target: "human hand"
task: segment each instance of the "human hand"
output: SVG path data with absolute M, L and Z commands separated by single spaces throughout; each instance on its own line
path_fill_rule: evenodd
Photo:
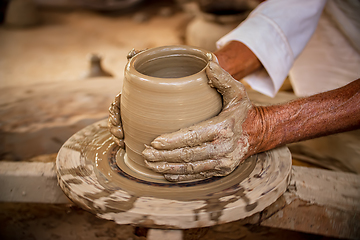
M 172 181 L 183 181 L 197 179 L 208 178 L 214 176 L 224 176 L 229 174 L 253 152 L 249 148 L 249 140 L 247 134 L 243 134 L 242 124 L 247 117 L 248 110 L 254 108 L 249 99 L 244 86 L 239 82 L 234 79 L 215 62 L 210 62 L 209 66 L 206 70 L 210 85 L 215 88 L 223 97 L 223 110 L 216 116 L 208 120 L 173 133 L 161 135 L 151 142 L 151 146 L 147 146 L 143 153 L 146 165 L 155 172 L 162 173 L 167 180 Z
M 121 93 L 119 93 L 111 104 L 109 108 L 109 113 L 108 124 L 109 130 L 113 137 L 115 141 L 120 147 L 124 149 L 124 136 L 122 126 L 120 113 Z
M 262 67 L 261 63 L 255 54 L 244 44 L 240 42 L 236 41 L 231 41 L 225 45 L 214 53 L 218 59 L 219 65 L 236 79 L 241 80 L 248 75 L 254 72 Z
M 120 112 L 121 98 L 121 93 L 119 93 L 111 104 L 109 108 L 108 128 L 113 137 L 115 141 L 120 147 L 124 149 L 125 148 L 124 139 L 124 135 L 122 125 Z M 139 53 L 146 50 L 137 50 L 133 49 L 128 53 L 127 58 L 128 61 L 133 57 Z

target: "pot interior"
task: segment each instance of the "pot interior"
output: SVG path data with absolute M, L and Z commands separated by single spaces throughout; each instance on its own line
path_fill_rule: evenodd
M 177 53 L 171 54 L 164 55 L 152 55 L 151 58 L 146 58 L 138 61 L 135 65 L 135 69 L 140 73 L 148 76 L 160 78 L 181 78 L 193 75 L 201 71 L 206 67 L 208 60 L 205 56 L 201 56 L 183 53 Z

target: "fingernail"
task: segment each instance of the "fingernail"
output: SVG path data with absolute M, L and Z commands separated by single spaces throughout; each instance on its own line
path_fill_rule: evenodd
M 144 144 L 145 148 L 145 149 L 149 149 L 152 148 L 152 147 L 146 144 Z
M 157 149 L 161 149 L 166 146 L 165 145 L 162 141 L 161 141 L 157 139 L 155 139 L 155 140 L 151 142 L 151 146 Z
M 148 147 L 143 150 L 142 155 L 143 156 L 145 160 L 152 162 L 158 161 L 159 159 L 163 159 L 163 157 L 161 153 L 157 150 L 152 147 Z
M 208 84 L 209 86 L 214 88 L 214 86 L 212 81 L 209 77 L 208 80 Z
M 211 61 L 209 63 L 209 67 L 212 71 L 213 69 L 216 64 L 215 62 Z
M 151 158 L 152 154 L 151 153 L 151 149 L 147 148 L 145 148 L 141 154 L 146 160 L 149 160 Z
M 213 55 L 210 53 L 206 53 L 206 55 L 209 61 L 213 61 Z
M 170 181 L 171 182 L 176 182 L 180 181 L 179 175 L 171 175 L 165 174 L 164 176 L 166 180 Z

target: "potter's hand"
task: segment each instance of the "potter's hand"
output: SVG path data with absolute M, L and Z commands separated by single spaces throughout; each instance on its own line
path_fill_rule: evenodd
M 124 141 L 124 137 L 122 125 L 120 112 L 121 98 L 121 93 L 119 93 L 115 98 L 111 105 L 110 104 L 109 110 L 108 127 L 115 141 L 120 147 L 124 149 L 125 148 Z M 128 53 L 127 58 L 128 61 L 133 57 L 139 53 L 146 50 L 147 49 L 141 50 L 137 50 L 133 49 Z
M 240 42 L 236 41 L 231 41 L 225 45 L 214 53 L 218 60 L 220 66 L 234 77 L 235 79 L 240 80 L 247 76 L 249 74 L 261 68 L 262 67 L 261 63 L 255 54 L 244 44 Z
M 206 178 L 214 176 L 224 176 L 231 173 L 245 158 L 249 156 L 249 146 L 248 137 L 242 131 L 242 124 L 246 117 L 248 110 L 253 107 L 248 97 L 244 86 L 239 82 L 235 80 L 215 62 L 210 62 L 209 66 L 206 70 L 210 85 L 216 88 L 219 93 L 223 95 L 223 109 L 219 115 L 208 120 L 176 132 L 159 136 L 142 152 L 148 167 L 156 172 L 164 174 L 165 178 L 170 181 L 183 181 L 201 178 Z
M 124 148 L 124 143 L 123 139 L 124 137 L 121 120 L 120 113 L 120 109 L 121 93 L 119 93 L 111 104 L 109 108 L 109 113 L 108 124 L 109 130 L 113 136 L 113 138 L 116 142 L 121 148 Z

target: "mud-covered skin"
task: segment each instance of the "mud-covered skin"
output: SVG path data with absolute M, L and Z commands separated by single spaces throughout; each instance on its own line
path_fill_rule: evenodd
M 249 108 L 242 122 L 234 111 L 242 104 L 232 102 L 232 98 L 224 97 L 224 107 L 221 117 L 217 117 L 177 133 L 175 140 L 167 140 L 161 139 L 169 135 L 164 135 L 157 139 L 143 152 L 151 168 L 164 174 L 169 181 L 178 181 L 209 177 L 229 173 L 245 158 L 254 154 L 295 142 L 360 128 L 360 79 L 354 81 L 344 87 L 279 105 L 267 106 L 252 106 L 247 99 L 245 90 L 233 80 L 225 80 L 229 86 L 236 85 L 238 89 L 224 88 L 229 96 L 237 91 L 243 95 L 243 103 L 247 102 Z M 123 136 L 120 117 L 120 99 L 119 95 L 110 108 L 109 126 L 118 143 L 123 147 Z M 236 68 L 223 66 L 232 59 L 237 62 L 241 62 L 241 57 L 232 56 L 228 54 L 232 48 L 237 53 L 237 42 L 231 42 L 223 48 L 223 52 L 217 54 L 220 64 L 233 75 L 243 75 L 244 71 L 237 72 Z M 249 66 L 253 71 L 261 67 L 249 51 L 251 62 L 242 64 Z M 223 77 L 230 79 L 228 74 L 224 71 L 218 75 L 221 81 Z M 236 148 L 236 139 L 238 146 L 242 145 L 245 149 Z M 240 157 L 235 155 L 235 151 L 240 151 Z M 235 126 L 235 122 L 240 123 L 241 127 Z M 238 132 L 242 136 L 233 136 Z M 217 82 L 212 80 L 215 88 Z M 236 160 L 231 163 L 229 159 L 234 160 L 234 156 Z M 234 97 L 234 101 L 240 101 Z
M 121 93 L 119 93 L 111 104 L 109 108 L 109 113 L 108 124 L 109 130 L 111 133 L 116 143 L 122 148 L 124 148 L 124 136 L 121 122 L 120 109 Z
M 206 121 L 170 134 L 165 134 L 158 137 L 142 152 L 148 167 L 157 172 L 164 174 L 165 178 L 170 181 L 183 181 L 216 176 L 224 176 L 230 174 L 248 155 L 249 142 L 247 134 L 243 134 L 242 123 L 246 119 L 247 113 L 253 106 L 247 96 L 245 88 L 242 84 L 234 79 L 215 62 L 210 62 L 209 66 L 206 70 L 210 85 L 215 88 L 223 97 L 223 109 L 219 115 Z
M 248 111 L 239 108 L 238 113 L 233 113 L 238 106 L 230 107 L 226 104 L 223 112 L 217 117 L 194 126 L 189 129 L 173 134 L 160 136 L 153 141 L 152 146 L 144 151 L 144 155 L 152 169 L 165 174 L 165 178 L 171 181 L 180 181 L 208 177 L 215 175 L 228 174 L 244 159 L 249 156 L 291 143 L 342 132 L 353 130 L 360 128 L 360 78 L 341 88 L 278 105 L 266 106 L 252 106 L 248 101 Z M 241 127 L 229 124 L 237 121 L 236 115 L 243 111 L 243 121 L 238 121 Z M 228 144 L 227 139 L 236 139 L 232 141 L 235 151 Z M 160 159 L 160 163 L 154 162 L 155 158 Z M 235 133 L 242 135 L 235 137 Z M 237 149 L 240 145 L 244 149 Z M 224 96 L 224 101 L 229 101 Z M 242 131 L 236 131 L 236 129 L 242 129 Z M 213 80 L 214 87 L 220 88 L 215 85 Z M 213 139 L 212 144 L 208 143 Z M 219 117 L 223 120 L 219 122 Z M 182 161 L 185 163 L 177 163 Z
M 257 153 L 290 143 L 296 142 L 337 133 L 356 129 L 360 127 L 360 78 L 347 85 L 338 89 L 308 97 L 299 99 L 285 104 L 263 107 L 256 107 L 251 109 L 243 125 L 243 130 L 249 137 L 249 152 Z M 228 72 L 235 78 L 239 80 L 262 67 L 261 63 L 254 53 L 243 43 L 236 41 L 231 41 L 214 53 L 221 67 Z
M 127 58 L 129 60 L 136 55 L 141 52 L 146 50 L 147 49 L 139 50 L 135 50 L 134 48 L 128 53 Z

